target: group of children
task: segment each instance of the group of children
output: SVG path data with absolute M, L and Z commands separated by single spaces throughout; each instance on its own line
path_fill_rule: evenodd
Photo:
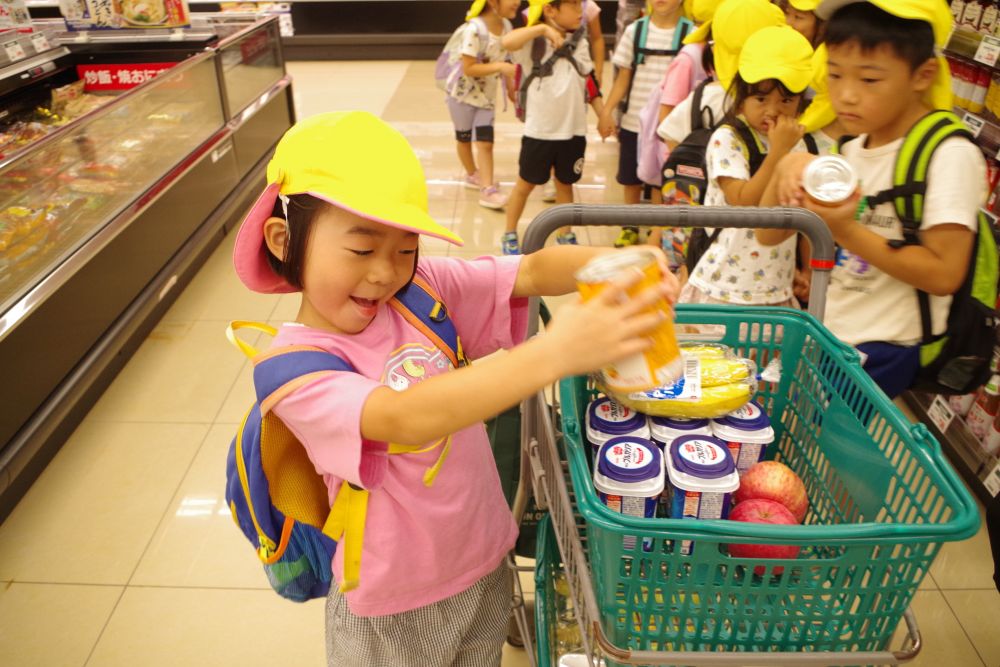
M 461 245 L 461 238 L 429 217 L 425 178 L 418 159 L 401 134 L 368 113 L 323 114 L 300 122 L 283 137 L 267 170 L 267 188 L 238 232 L 234 260 L 238 276 L 254 292 L 301 292 L 299 315 L 281 328 L 271 347 L 295 346 L 332 352 L 351 366 L 290 385 L 270 408 L 302 443 L 334 502 L 344 484 L 368 494 L 363 546 L 340 544 L 332 568 L 341 584 L 346 550 L 357 555 L 358 582 L 350 591 L 332 587 L 327 603 L 327 652 L 329 665 L 498 665 L 507 625 L 510 579 L 503 561 L 517 533 L 500 486 L 483 423 L 561 377 L 586 373 L 645 349 L 660 317 L 643 312 L 657 300 L 793 305 L 798 241 L 779 231 L 723 231 L 705 252 L 682 289 L 673 273 L 632 299 L 625 294 L 638 276 L 625 275 L 597 298 L 561 308 L 544 334 L 526 341 L 527 297 L 573 293 L 575 271 L 591 259 L 616 249 L 557 244 L 530 255 L 467 260 L 420 256 L 419 238 L 426 235 Z M 932 334 L 943 332 L 949 297 L 964 277 L 985 188 L 985 162 L 977 147 L 965 138 L 947 139 L 929 162 L 919 242 L 907 243 L 891 201 L 862 206 L 860 197 L 891 188 L 895 161 L 909 128 L 933 108 L 947 108 L 951 82 L 937 50 L 947 38 L 952 16 L 942 0 L 792 0 L 782 9 L 763 0 L 694 0 L 686 13 L 701 25 L 685 38 L 697 46 L 671 61 L 682 13 L 678 0 L 654 0 L 647 5 L 649 24 L 625 32 L 613 58 L 619 72 L 605 104 L 598 95 L 580 0 L 532 1 L 524 28 L 508 29 L 517 0 L 476 0 L 469 18 L 482 17 L 490 34 L 487 52 L 507 51 L 529 74 L 536 60 L 558 53 L 550 73 L 528 92 L 518 180 L 506 207 L 515 224 L 532 189 L 554 175 L 559 201 L 569 201 L 584 160 L 587 102 L 596 109 L 602 135 L 618 131 L 622 156 L 618 175 L 633 199 L 637 190 L 631 148 L 636 110 L 660 93 L 659 132 L 668 147 L 684 140 L 698 76 L 712 77 L 698 97 L 720 123 L 706 149 L 707 205 L 804 206 L 820 215 L 840 247 L 827 301 L 827 327 L 867 354 L 865 367 L 890 396 L 906 388 L 918 368 L 921 319 L 915 290 L 931 293 Z M 829 147 L 831 133 L 856 135 L 839 148 L 860 176 L 861 191 L 839 205 L 821 205 L 804 194 L 801 174 L 813 157 L 806 149 L 807 128 Z M 451 103 L 461 143 L 479 143 L 478 169 L 469 169 L 470 181 L 491 196 L 490 113 L 479 113 L 474 92 Z M 432 320 L 451 327 L 459 342 L 451 351 L 395 298 L 415 284 L 428 293 Z M 481 59 L 471 43 L 467 73 L 481 79 L 511 74 L 506 58 Z M 637 50 L 646 48 L 640 67 L 662 68 L 665 85 L 635 67 Z M 815 96 L 804 117 L 799 115 L 811 87 Z M 517 251 L 516 236 L 504 239 L 509 255 Z M 619 124 L 612 107 L 628 99 Z M 653 246 L 665 270 L 668 256 Z

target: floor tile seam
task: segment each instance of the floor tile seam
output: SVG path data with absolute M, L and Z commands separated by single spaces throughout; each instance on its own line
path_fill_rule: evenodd
M 127 590 L 127 586 L 123 586 L 115 603 L 105 619 L 100 631 L 95 638 L 90 650 L 86 658 L 83 663 L 82 667 L 87 667 L 90 663 L 100 642 L 107 630 L 108 626 L 115 614 Z
M 60 581 L 24 580 L 16 579 L 8 579 L 0 580 L 0 584 L 8 588 L 14 585 L 47 586 L 67 586 L 90 587 L 115 588 L 125 588 L 128 584 L 122 583 L 86 582 Z
M 149 550 L 150 546 L 169 515 L 173 500 L 179 492 L 192 469 L 194 463 L 208 439 L 212 429 L 208 428 L 191 457 L 183 473 L 179 478 L 162 512 L 161 516 L 150 533 L 146 543 L 138 557 L 125 585 L 127 587 L 130 585 Z
M 966 628 L 947 596 L 941 591 L 941 596 L 949 610 L 961 629 L 963 634 L 981 662 L 982 667 L 986 667 L 987 663 L 985 658 Z
M 254 592 L 261 591 L 268 592 L 273 590 L 270 586 L 254 586 L 250 587 L 240 586 L 225 586 L 191 585 L 155 584 L 141 583 L 143 584 L 130 583 L 125 587 L 129 589 L 158 590 L 177 590 L 200 591 L 249 591 Z

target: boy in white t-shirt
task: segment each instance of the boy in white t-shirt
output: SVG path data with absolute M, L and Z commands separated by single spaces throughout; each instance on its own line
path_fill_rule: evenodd
M 893 169 L 907 131 L 932 109 L 951 109 L 951 92 L 946 62 L 934 51 L 948 39 L 953 20 L 946 4 L 936 0 L 910 0 L 903 9 L 895 0 L 827 0 L 816 10 L 820 18 L 828 18 L 827 31 L 829 97 L 846 131 L 858 137 L 844 145 L 841 152 L 859 174 L 861 193 L 838 206 L 823 206 L 813 203 L 801 188 L 802 172 L 813 156 L 789 155 L 781 162 L 761 204 L 803 206 L 819 214 L 828 225 L 839 248 L 829 290 L 825 323 L 833 333 L 865 354 L 864 368 L 890 398 L 911 387 L 920 368 L 921 320 L 917 290 L 929 293 L 932 335 L 944 333 L 952 296 L 960 287 L 968 270 L 978 212 L 986 197 L 985 161 L 977 145 L 958 136 L 943 141 L 930 159 L 918 244 L 889 243 L 904 239 L 902 226 L 892 203 L 877 204 L 873 211 L 865 198 L 893 187 Z M 770 230 L 756 233 L 763 244 L 781 242 L 785 233 Z
M 587 26 L 581 26 L 582 9 L 581 0 L 532 0 L 529 7 L 528 26 L 514 30 L 504 36 L 502 43 L 528 78 L 533 68 L 533 51 L 537 39 L 543 40 L 540 61 L 544 65 L 555 52 L 561 54 L 554 61 L 551 74 L 533 78 L 526 87 L 525 124 L 519 160 L 519 176 L 507 203 L 506 229 L 502 239 L 503 254 L 521 254 L 516 229 L 527 199 L 534 187 L 546 183 L 554 167 L 557 203 L 573 203 L 573 185 L 582 175 L 586 142 L 586 106 L 589 101 L 599 115 L 603 106 L 597 86 L 585 33 Z M 568 227 L 557 235 L 557 242 L 576 244 L 576 238 Z M 576 39 L 572 52 L 558 51 L 565 44 L 572 44 Z M 576 38 L 571 35 L 581 30 Z

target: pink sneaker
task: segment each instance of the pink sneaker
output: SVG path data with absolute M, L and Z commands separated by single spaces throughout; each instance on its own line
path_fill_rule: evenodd
M 478 171 L 471 174 L 466 174 L 463 179 L 463 182 L 466 188 L 476 190 L 481 189 Z
M 478 202 L 483 207 L 495 210 L 502 210 L 506 204 L 507 197 L 501 194 L 497 185 L 494 185 L 480 190 L 480 196 Z

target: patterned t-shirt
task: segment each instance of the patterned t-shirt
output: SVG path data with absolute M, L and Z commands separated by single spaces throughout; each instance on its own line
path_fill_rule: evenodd
M 484 63 L 499 62 L 510 59 L 501 44 L 502 36 L 511 30 L 511 24 L 507 19 L 503 19 L 503 28 L 500 36 L 490 32 L 481 19 L 476 18 L 467 22 L 460 51 L 462 55 L 477 58 L 481 56 Z M 459 76 L 450 92 L 453 98 L 463 103 L 480 108 L 494 109 L 497 95 L 497 85 L 502 75 L 498 73 L 482 77 Z M 483 35 L 487 42 L 484 50 L 482 43 Z
M 793 298 L 792 285 L 795 268 L 796 236 L 776 246 L 765 246 L 758 243 L 754 231 L 746 229 L 724 229 L 696 266 L 689 280 L 693 286 L 714 299 L 747 305 L 781 304 Z M 721 177 L 748 181 L 751 177 L 749 166 L 749 152 L 738 134 L 728 126 L 722 126 L 713 133 L 706 151 L 706 158 L 709 180 L 705 201 L 705 206 L 727 206 L 725 196 L 717 181 Z M 754 133 L 764 154 L 769 150 L 766 139 Z M 805 144 L 800 141 L 793 151 L 807 151 Z

